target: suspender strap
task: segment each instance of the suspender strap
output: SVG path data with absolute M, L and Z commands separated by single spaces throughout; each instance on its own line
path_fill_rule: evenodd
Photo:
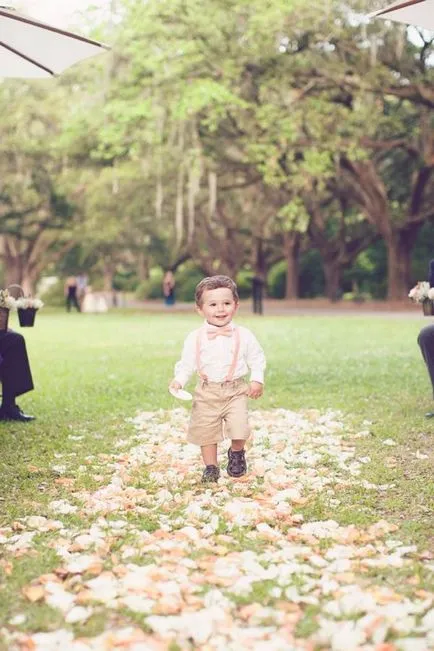
M 206 375 L 201 371 L 201 364 L 200 353 L 202 334 L 205 330 L 204 328 L 200 328 L 197 335 L 196 342 L 196 366 L 197 372 L 201 379 L 206 381 L 208 379 Z
M 239 353 L 240 347 L 240 336 L 238 328 L 234 328 L 233 336 L 235 337 L 235 345 L 232 363 L 225 381 L 232 381 L 238 360 Z
M 240 336 L 239 329 L 235 327 L 233 330 L 233 334 L 235 342 L 235 344 L 232 362 L 227 375 L 224 381 L 232 381 L 238 361 L 240 348 Z M 201 367 L 201 354 L 200 356 L 201 348 L 202 336 L 205 332 L 205 328 L 200 328 L 196 340 L 196 367 L 198 374 L 202 380 L 208 381 L 207 376 L 202 372 Z

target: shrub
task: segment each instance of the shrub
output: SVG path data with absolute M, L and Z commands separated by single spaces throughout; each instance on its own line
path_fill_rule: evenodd
M 175 299 L 184 302 L 194 302 L 194 296 L 196 285 L 201 281 L 204 276 L 203 272 L 195 265 L 190 261 L 179 267 L 175 275 Z
M 135 295 L 137 299 L 141 300 L 163 298 L 162 286 L 163 276 L 163 271 L 159 268 L 153 268 L 150 272 L 150 278 L 147 280 L 141 282 L 137 287 L 135 291 Z
M 57 307 L 64 307 L 65 303 L 64 286 L 64 279 L 59 279 L 56 283 L 52 285 L 45 291 L 41 295 L 46 306 Z
M 254 274 L 252 270 L 240 270 L 235 279 L 238 289 L 240 299 L 250 298 L 252 294 L 252 281 Z
M 267 280 L 267 295 L 272 298 L 284 298 L 286 291 L 286 281 L 287 265 L 285 260 L 281 260 L 271 267 L 268 273 Z

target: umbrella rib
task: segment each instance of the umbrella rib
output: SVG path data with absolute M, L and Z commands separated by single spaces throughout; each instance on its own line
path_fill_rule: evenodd
M 427 0 L 407 0 L 401 3 L 385 9 L 375 14 L 377 16 L 385 15 L 389 13 L 394 12 L 398 10 L 403 9 L 407 7 L 419 4 L 426 1 Z
M 109 50 L 110 48 L 107 46 L 91 39 L 86 38 L 72 32 L 66 31 L 31 19 L 25 16 L 19 15 L 20 14 L 15 15 L 8 11 L 5 11 L 0 8 L 0 16 L 20 22 L 26 23 L 33 26 L 65 36 L 72 38 L 79 41 Z
M 39 63 L 33 59 L 13 48 L 0 40 L 0 47 L 2 47 L 23 59 L 48 73 L 53 76 L 56 76 L 54 71 Z

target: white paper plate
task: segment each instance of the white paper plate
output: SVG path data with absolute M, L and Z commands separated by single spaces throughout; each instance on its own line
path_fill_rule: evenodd
M 177 390 L 170 388 L 169 387 L 169 392 L 176 398 L 180 399 L 181 400 L 187 401 L 192 399 L 192 394 L 185 390 L 181 389 Z

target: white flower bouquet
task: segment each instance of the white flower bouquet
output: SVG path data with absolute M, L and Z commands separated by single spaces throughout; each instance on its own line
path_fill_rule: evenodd
M 16 309 L 27 309 L 32 308 L 37 310 L 43 307 L 44 303 L 40 299 L 28 297 L 21 297 L 16 300 Z
M 408 297 L 413 301 L 418 303 L 422 303 L 428 300 L 434 300 L 434 287 L 430 287 L 429 282 L 425 281 L 420 281 L 409 292 Z
M 434 315 L 434 287 L 431 287 L 429 282 L 425 281 L 419 281 L 416 286 L 411 289 L 408 295 L 410 299 L 414 302 L 422 304 L 423 312 L 425 316 L 430 316 Z
M 2 308 L 10 310 L 15 308 L 16 306 L 16 301 L 14 297 L 10 295 L 8 290 L 6 289 L 0 289 L 0 308 Z
M 4 332 L 8 330 L 9 311 L 15 308 L 16 301 L 15 301 L 14 297 L 10 295 L 8 289 L 0 289 L 0 331 Z

